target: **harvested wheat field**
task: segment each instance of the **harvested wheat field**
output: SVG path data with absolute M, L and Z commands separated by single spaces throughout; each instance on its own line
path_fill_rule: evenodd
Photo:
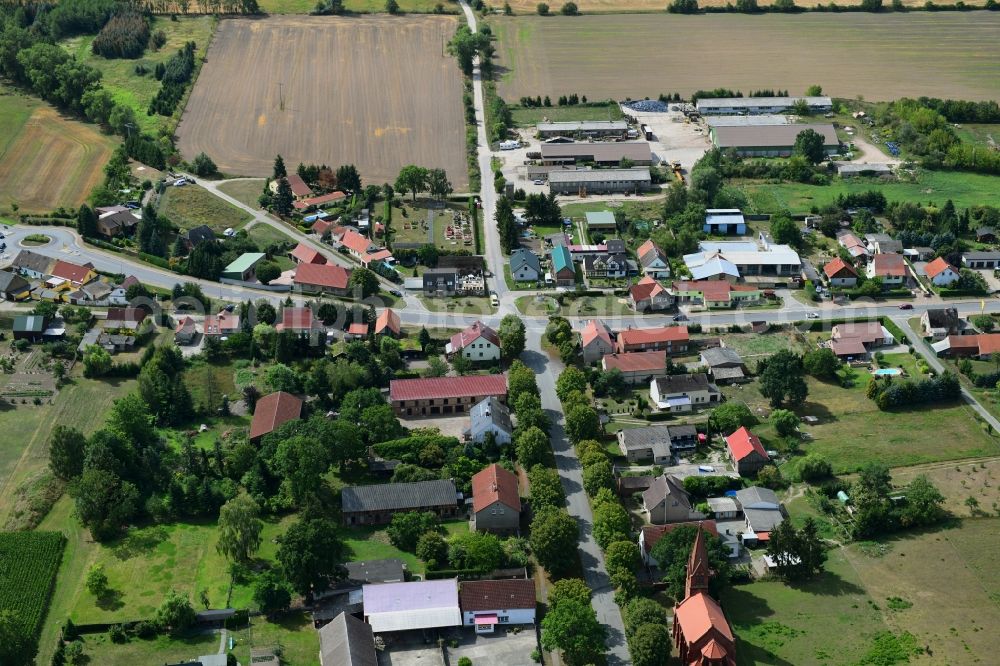
M 110 157 L 116 144 L 115 138 L 100 133 L 96 126 L 63 118 L 55 109 L 40 101 L 0 88 L 0 196 L 0 213 L 10 213 L 12 204 L 17 204 L 21 212 L 47 212 L 59 207 L 75 207 L 84 201 L 92 189 L 103 180 L 103 168 Z
M 523 96 L 581 94 L 593 99 L 655 96 L 676 91 L 686 96 L 701 88 L 730 87 L 747 93 L 754 89 L 785 89 L 801 95 L 810 84 L 820 84 L 827 94 L 852 98 L 860 94 L 870 100 L 886 100 L 910 95 L 977 100 L 1000 99 L 1000 12 L 971 12 L 875 14 L 859 13 L 780 15 L 635 15 L 563 17 L 520 17 L 492 19 L 491 24 L 499 38 L 500 65 L 510 69 L 500 84 L 500 95 L 511 101 Z
M 580 13 L 618 13 L 641 12 L 664 12 L 671 0 L 575 0 Z M 528 14 L 533 15 L 537 13 L 537 0 L 507 0 L 513 11 L 518 15 Z M 699 7 L 723 7 L 734 4 L 732 0 L 698 0 Z M 830 4 L 828 0 L 795 0 L 796 6 L 804 8 Z M 860 6 L 863 0 L 839 0 L 835 3 L 840 7 Z M 927 0 L 902 0 L 905 7 L 924 7 Z M 549 2 L 551 12 L 556 15 L 563 2 Z M 935 4 L 945 6 L 956 4 L 957 0 L 938 0 Z M 761 7 L 773 5 L 773 0 L 758 0 L 757 4 Z M 269 2 L 264 1 L 261 7 L 265 7 Z M 885 1 L 886 7 L 891 3 Z M 277 3 L 281 0 L 271 0 Z
M 178 128 L 180 152 L 188 159 L 204 150 L 226 174 L 270 176 L 275 155 L 280 153 L 290 168 L 300 162 L 332 165 L 356 164 L 367 183 L 393 182 L 401 167 L 408 164 L 445 169 L 456 191 L 467 187 L 461 74 L 454 59 L 442 51 L 458 25 L 454 18 L 425 16 L 348 18 L 287 16 L 260 20 L 234 19 L 222 21 Z

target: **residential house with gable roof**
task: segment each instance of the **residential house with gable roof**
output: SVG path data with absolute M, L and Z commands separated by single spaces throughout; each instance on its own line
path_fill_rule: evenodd
M 459 595 L 459 604 L 463 614 L 463 625 L 474 628 L 477 634 L 486 634 L 493 633 L 496 626 L 534 624 L 536 616 L 536 597 L 533 580 L 523 579 L 463 581 L 460 586 Z
M 264 436 L 272 432 L 287 422 L 300 419 L 302 412 L 303 400 L 292 394 L 282 391 L 278 391 L 259 398 L 255 406 L 250 428 L 250 441 L 256 443 Z
M 396 338 L 400 337 L 401 333 L 401 325 L 399 315 L 390 308 L 385 308 L 377 317 L 375 325 L 375 335 L 385 335 Z
M 472 507 L 472 526 L 473 530 L 503 534 L 513 534 L 519 531 L 521 505 L 518 490 L 518 480 L 516 475 L 499 465 L 494 463 L 474 475 L 471 480 L 473 500 Z
M 517 282 L 538 282 L 542 277 L 542 271 L 540 261 L 537 255 L 533 252 L 525 248 L 519 248 L 510 254 L 510 268 L 513 280 Z
M 690 337 L 687 326 L 662 326 L 664 327 L 636 329 L 629 328 L 618 333 L 617 347 L 619 353 L 639 351 L 664 351 L 669 355 L 687 353 Z
M 459 354 L 472 361 L 479 362 L 499 361 L 501 354 L 501 346 L 498 333 L 478 320 L 462 331 L 453 335 L 445 350 L 448 356 Z
M 470 425 L 465 434 L 469 440 L 481 443 L 485 441 L 488 434 L 492 433 L 495 443 L 499 445 L 508 445 L 512 441 L 513 427 L 509 408 L 495 397 L 491 396 L 476 404 L 469 412 Z
M 876 253 L 867 267 L 867 277 L 872 278 L 876 277 L 880 278 L 884 287 L 893 287 L 905 285 L 907 280 L 907 269 L 905 260 L 902 255 L 894 253 Z
M 668 309 L 674 305 L 674 296 L 661 284 L 647 274 L 637 283 L 629 287 L 628 294 L 629 305 L 638 312 L 655 311 L 660 311 Z
M 824 267 L 824 273 L 831 286 L 840 287 L 852 287 L 856 286 L 858 279 L 858 273 L 853 267 L 842 259 L 838 257 L 828 262 Z
M 951 265 L 943 257 L 938 257 L 925 265 L 924 271 L 926 275 L 934 285 L 942 287 L 951 285 L 959 279 L 959 269 Z
M 552 248 L 550 252 L 551 270 L 551 277 L 556 286 L 567 287 L 571 287 L 575 285 L 576 281 L 576 272 L 570 251 L 566 246 L 558 245 Z
M 647 240 L 637 248 L 636 255 L 642 268 L 644 274 L 656 280 L 669 278 L 671 274 L 667 256 L 659 246 L 651 240 Z
M 699 519 L 706 517 L 694 510 L 689 493 L 685 489 L 682 481 L 677 477 L 667 473 L 655 478 L 647 490 L 642 493 L 643 508 L 647 515 L 647 519 L 650 523 L 659 525 L 674 522 L 680 522 Z
M 616 343 L 611 329 L 601 320 L 595 319 L 588 321 L 581 333 L 581 349 L 584 363 L 588 365 L 597 361 L 607 354 L 612 353 L 615 349 Z
M 741 475 L 751 476 L 756 474 L 760 469 L 770 463 L 770 459 L 759 438 L 751 432 L 744 426 L 725 438 L 729 456 L 737 472 Z

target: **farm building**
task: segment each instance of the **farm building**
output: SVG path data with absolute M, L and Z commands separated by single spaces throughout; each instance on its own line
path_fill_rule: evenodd
M 710 137 L 714 146 L 720 149 L 733 149 L 739 156 L 764 157 L 790 156 L 797 137 L 802 131 L 813 130 L 824 138 L 824 149 L 827 155 L 835 154 L 839 151 L 840 141 L 832 124 L 826 123 L 756 126 L 710 127 Z
M 862 164 L 850 163 L 836 163 L 837 174 L 844 178 L 859 176 L 864 176 L 866 177 L 891 175 L 892 169 L 889 164 L 881 163 L 866 163 Z
M 617 227 L 614 215 L 611 211 L 606 211 L 590 212 L 586 212 L 586 225 L 588 232 L 595 231 L 610 232 L 614 232 Z
M 772 244 L 766 237 L 762 236 L 756 241 L 703 241 L 698 244 L 700 252 L 684 255 L 683 259 L 695 280 L 711 279 L 720 275 L 731 276 L 731 267 L 736 269 L 737 276 L 798 276 L 801 272 L 802 262 L 797 252 L 787 245 Z
M 661 351 L 645 351 L 647 352 L 614 353 L 604 356 L 602 360 L 602 369 L 606 371 L 615 369 L 621 372 L 625 381 L 630 384 L 643 384 L 657 377 L 665 377 L 667 372 L 666 354 Z
M 549 174 L 550 191 L 557 194 L 578 195 L 585 192 L 589 194 L 644 191 L 651 186 L 651 175 L 648 167 L 635 167 L 627 169 L 599 169 L 593 170 L 587 169 L 571 171 L 556 171 Z
M 362 588 L 365 618 L 375 634 L 389 632 L 427 629 L 445 627 L 456 627 L 462 625 L 462 615 L 460 610 L 457 579 L 434 580 L 366 585 Z
M 554 246 L 550 252 L 551 264 L 551 277 L 556 286 L 569 287 L 575 286 L 576 278 L 576 272 L 573 262 L 570 250 L 565 246 Z
M 736 500 L 744 514 L 748 531 L 756 536 L 758 540 L 766 540 L 771 530 L 783 521 L 785 517 L 784 509 L 776 494 L 770 489 L 757 486 L 751 486 L 736 491 Z
M 499 361 L 501 354 L 500 340 L 495 330 L 477 320 L 471 325 L 460 332 L 453 335 L 444 350 L 448 356 L 459 354 L 470 360 L 478 362 Z
M 744 217 L 742 213 L 739 209 L 707 209 L 703 232 L 710 234 L 727 235 L 731 234 L 742 235 L 746 234 L 746 226 Z
M 642 351 L 664 351 L 668 354 L 677 354 L 686 352 L 690 341 L 689 332 L 687 326 L 665 326 L 656 328 L 637 329 L 629 328 L 620 332 L 618 336 L 618 353 Z
M 636 254 L 642 267 L 643 273 L 647 276 L 657 280 L 670 277 L 670 273 L 669 262 L 666 255 L 661 248 L 651 240 L 647 240 L 637 248 Z
M 962 254 L 962 263 L 964 267 L 975 269 L 994 269 L 1000 267 L 1000 251 L 970 251 Z
M 764 466 L 769 463 L 770 459 L 758 437 L 751 433 L 746 427 L 742 427 L 725 438 L 730 458 L 737 472 L 742 475 L 754 475 Z
M 475 627 L 476 634 L 493 633 L 496 625 L 511 625 L 534 624 L 536 613 L 536 598 L 533 580 L 528 579 L 513 579 L 509 580 L 483 580 L 462 582 L 459 594 L 459 600 L 465 626 Z
M 471 485 L 473 498 L 472 509 L 472 525 L 474 530 L 505 534 L 513 534 L 519 530 L 521 505 L 518 489 L 518 480 L 516 475 L 499 465 L 494 463 L 472 476 Z
M 509 408 L 495 397 L 490 396 L 477 404 L 470 410 L 470 425 L 465 434 L 468 439 L 481 443 L 485 441 L 489 433 L 493 434 L 495 443 L 499 445 L 508 445 L 511 441 L 513 429 Z
M 968 335 L 953 335 L 931 345 L 937 356 L 962 357 L 972 357 L 982 360 L 989 360 L 992 354 L 1000 351 L 1000 333 L 992 333 L 988 334 Z
M 783 125 L 792 123 L 794 119 L 792 116 L 780 114 L 764 114 L 760 115 L 728 115 L 710 116 L 705 118 L 705 122 L 710 127 L 737 126 Z
M 0 295 L 4 300 L 11 301 L 16 301 L 23 300 L 29 297 L 31 289 L 29 283 L 20 276 L 9 271 L 0 271 Z
M 45 329 L 45 318 L 40 315 L 20 315 L 15 317 L 12 326 L 13 338 L 16 340 L 28 340 L 32 342 L 37 342 L 42 340 Z
M 400 416 L 433 416 L 465 413 L 474 405 L 489 397 L 497 397 L 502 403 L 507 401 L 507 383 L 505 375 L 470 375 L 468 376 L 408 379 L 395 379 L 390 381 L 390 401 L 396 414 Z
M 342 611 L 337 617 L 319 629 L 320 651 L 320 666 L 377 666 L 377 656 L 372 627 L 363 621 L 346 612 Z
M 674 375 L 653 379 L 650 383 L 650 398 L 658 409 L 675 413 L 681 413 L 690 412 L 698 408 L 713 406 L 722 400 L 722 395 L 716 385 L 712 384 L 705 373 L 695 373 L 686 375 Z
M 942 257 L 938 257 L 926 265 L 924 270 L 926 275 L 935 286 L 947 286 L 953 283 L 959 279 L 959 270 L 951 265 Z
M 254 411 L 250 429 L 250 442 L 258 442 L 263 436 L 272 432 L 287 422 L 299 419 L 302 411 L 303 400 L 294 395 L 283 391 L 279 391 L 262 397 L 257 401 Z
M 536 282 L 542 277 L 540 261 L 537 255 L 525 248 L 520 248 L 511 253 L 510 258 L 510 268 L 513 280 L 520 282 Z
M 812 113 L 825 113 L 832 110 L 833 104 L 831 97 L 821 96 L 811 96 L 809 97 L 760 97 L 699 99 L 696 104 L 696 108 L 701 115 L 757 115 L 778 114 L 790 111 L 800 101 L 804 101 Z
M 638 166 L 648 166 L 652 164 L 653 158 L 648 142 L 588 142 L 584 143 L 543 143 L 540 148 L 542 165 L 557 165 L 583 163 L 593 163 L 599 166 L 618 166 L 623 160 L 627 160 Z
M 228 279 L 247 282 L 255 279 L 255 266 L 267 256 L 263 253 L 244 253 L 224 269 L 221 276 Z
M 394 514 L 406 511 L 430 511 L 443 518 L 454 517 L 458 512 L 457 490 L 452 480 L 433 480 L 419 482 L 380 484 L 344 487 L 342 491 L 342 514 L 345 525 L 369 525 L 386 524 L 390 522 Z
M 589 320 L 581 332 L 581 348 L 584 362 L 589 365 L 599 360 L 604 356 L 613 352 L 615 348 L 614 336 L 611 330 L 602 320 Z
M 624 121 L 572 121 L 570 122 L 546 122 L 538 123 L 536 127 L 538 136 L 543 139 L 554 137 L 576 136 L 580 135 L 590 137 L 617 138 L 625 138 L 628 130 L 628 123 Z
M 703 350 L 700 356 L 700 363 L 709 369 L 709 373 L 714 381 L 718 383 L 738 383 L 746 380 L 745 366 L 743 360 L 737 352 L 729 348 L 721 347 L 714 347 Z

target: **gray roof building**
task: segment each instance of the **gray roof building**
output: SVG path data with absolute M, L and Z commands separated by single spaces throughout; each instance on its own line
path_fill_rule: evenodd
M 653 506 L 668 497 L 686 509 L 691 510 L 690 496 L 679 479 L 673 475 L 663 474 L 653 480 L 648 489 L 642 493 L 644 505 L 648 507 Z
M 495 397 L 491 396 L 474 405 L 470 411 L 470 432 L 475 433 L 482 432 L 488 429 L 497 428 L 510 435 L 513 431 L 509 408 Z
M 517 273 L 521 268 L 526 267 L 532 269 L 537 273 L 541 271 L 540 261 L 537 255 L 527 249 L 521 248 L 510 254 L 510 266 L 512 273 Z
M 681 448 L 690 448 L 689 443 L 697 441 L 697 431 L 694 425 L 654 425 L 641 428 L 630 428 L 621 430 L 618 435 L 620 446 L 624 448 L 626 452 L 652 449 L 655 459 L 669 456 L 672 449 Z
M 652 155 L 648 142 L 587 142 L 583 143 L 543 143 L 540 148 L 542 162 L 549 164 L 584 162 L 611 163 L 616 164 L 626 159 L 638 165 L 647 165 L 652 163 Z
M 757 533 L 771 531 L 784 520 L 784 516 L 780 510 L 760 509 L 744 509 L 743 511 L 748 526 L 751 531 Z
M 378 662 L 373 633 L 371 626 L 349 614 L 343 612 L 319 630 L 320 646 L 320 666 L 377 666 Z
M 673 375 L 655 379 L 661 395 L 699 391 L 717 392 L 717 389 L 710 383 L 706 374 L 702 373 L 693 373 L 695 374 Z
M 648 167 L 636 167 L 629 169 L 588 169 L 557 171 L 549 174 L 549 181 L 551 185 L 583 183 L 598 183 L 609 182 L 639 184 L 649 183 L 651 179 Z
M 380 512 L 452 505 L 457 503 L 456 487 L 450 479 L 407 483 L 382 484 L 346 487 L 342 492 L 342 509 L 343 513 L 366 512 Z
M 11 266 L 16 269 L 31 273 L 34 273 L 42 275 L 47 274 L 51 266 L 55 260 L 49 257 L 34 252 L 29 250 L 21 250 L 12 261 Z
M 771 490 L 767 488 L 756 486 L 736 490 L 736 498 L 740 505 L 745 511 L 747 508 L 754 509 L 775 509 L 780 508 L 781 504 L 776 494 Z
M 188 230 L 185 236 L 189 245 L 193 247 L 205 241 L 210 241 L 215 239 L 215 234 L 213 230 L 206 225 L 201 225 Z
M 0 271 L 0 293 L 5 297 L 10 297 L 23 292 L 28 291 L 30 287 L 29 283 L 20 276 L 9 271 Z
M 788 148 L 794 145 L 797 137 L 802 131 L 813 130 L 824 138 L 824 146 L 829 149 L 839 145 L 839 140 L 832 124 L 828 123 L 814 123 L 812 124 L 799 124 L 756 126 L 734 126 L 712 127 L 710 131 L 714 143 L 719 149 L 730 148 Z
M 702 362 L 712 368 L 723 367 L 737 367 L 743 365 L 743 361 L 739 354 L 731 349 L 722 347 L 706 348 L 701 354 Z
M 347 562 L 344 566 L 349 574 L 344 582 L 354 586 L 359 586 L 365 584 L 401 582 L 405 580 L 406 565 L 400 558 L 389 558 L 376 560 Z

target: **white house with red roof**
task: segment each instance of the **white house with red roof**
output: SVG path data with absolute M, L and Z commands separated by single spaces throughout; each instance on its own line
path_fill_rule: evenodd
M 947 286 L 955 282 L 959 279 L 959 270 L 950 264 L 942 257 L 938 257 L 925 266 L 925 273 L 932 283 L 937 286 Z
M 744 426 L 725 438 L 729 455 L 737 472 L 742 475 L 753 475 L 771 461 L 759 438 L 753 434 Z
M 670 271 L 668 259 L 662 249 L 655 243 L 651 240 L 647 240 L 637 248 L 636 254 L 644 274 L 648 277 L 658 280 L 670 277 Z
M 61 260 L 57 260 L 51 270 L 51 277 L 67 281 L 74 287 L 80 287 L 95 279 L 97 275 L 92 264 L 79 265 L 69 262 Z
M 341 266 L 332 264 L 300 263 L 295 268 L 293 280 L 296 285 L 307 291 L 312 291 L 337 295 L 347 295 L 349 290 L 350 271 Z
M 500 340 L 496 331 L 477 320 L 471 325 L 457 334 L 453 335 L 445 350 L 448 356 L 461 353 L 467 359 L 478 362 L 498 361 L 501 356 L 501 347 Z
M 842 259 L 838 257 L 824 265 L 824 273 L 830 284 L 830 285 L 840 287 L 852 287 L 856 286 L 858 278 L 858 273 L 853 267 Z
M 459 603 L 463 616 L 463 625 L 474 626 L 477 634 L 493 633 L 497 625 L 513 625 L 534 624 L 537 606 L 533 579 L 520 579 L 463 581 L 460 588 Z
M 588 365 L 598 361 L 607 354 L 612 353 L 615 349 L 614 335 L 609 327 L 601 320 L 595 319 L 587 322 L 581 333 L 581 348 L 584 362 Z
M 669 354 L 686 353 L 690 339 L 688 328 L 684 326 L 665 326 L 654 328 L 637 329 L 629 328 L 619 332 L 617 344 L 619 353 L 638 351 L 658 351 L 662 350 Z

